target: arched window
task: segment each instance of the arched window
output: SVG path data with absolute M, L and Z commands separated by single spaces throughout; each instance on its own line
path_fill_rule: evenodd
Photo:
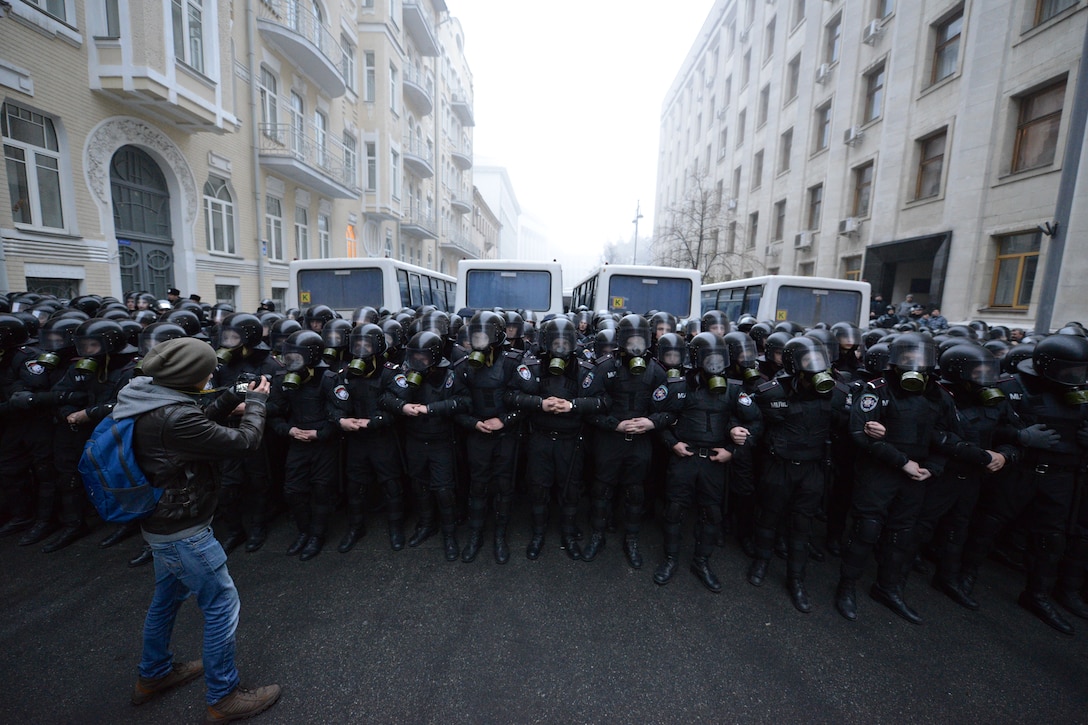
M 234 204 L 225 180 L 211 175 L 204 185 L 204 198 L 207 247 L 209 251 L 231 254 L 236 254 L 234 218 Z

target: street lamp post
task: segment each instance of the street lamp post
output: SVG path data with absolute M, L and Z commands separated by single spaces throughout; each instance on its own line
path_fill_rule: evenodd
M 638 226 L 639 220 L 644 217 L 640 212 L 640 202 L 637 202 L 636 209 L 636 214 L 633 222 L 635 229 L 633 252 L 633 258 L 632 263 L 637 265 L 637 254 L 638 232 Z

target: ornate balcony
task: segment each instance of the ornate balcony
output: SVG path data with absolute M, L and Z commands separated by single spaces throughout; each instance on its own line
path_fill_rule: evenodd
M 463 91 L 453 93 L 451 97 L 451 109 L 457 117 L 463 126 L 470 127 L 474 126 L 473 106 L 471 101 Z
M 402 154 L 405 170 L 420 178 L 432 178 L 434 174 L 434 167 L 433 150 L 425 145 L 424 141 L 406 137 L 403 142 Z
M 463 191 L 457 190 L 452 190 L 450 198 L 450 206 L 453 211 L 462 214 L 471 213 L 473 206 L 471 199 Z
M 424 74 L 413 66 L 405 66 L 403 81 L 403 93 L 406 104 L 419 115 L 424 116 L 431 114 L 433 107 L 434 85 L 433 78 Z
M 479 247 L 472 243 L 467 236 L 460 232 L 454 232 L 438 241 L 440 248 L 453 250 L 465 255 L 466 258 L 479 259 L 481 253 Z
M 342 72 L 342 50 L 338 40 L 315 14 L 305 9 L 299 0 L 260 0 L 257 26 L 263 41 L 274 47 L 317 84 L 325 94 L 333 98 L 343 96 L 347 87 Z
M 435 231 L 436 225 L 433 212 L 429 214 L 426 210 L 410 205 L 405 211 L 401 219 L 400 230 L 402 234 L 419 239 L 435 239 L 437 235 Z
M 406 30 L 413 40 L 419 53 L 426 57 L 438 57 L 441 51 L 435 30 L 435 23 L 424 4 L 431 0 L 402 0 L 402 15 Z
M 466 170 L 472 167 L 473 163 L 473 157 L 471 144 L 466 141 L 463 141 L 459 144 L 451 142 L 450 152 L 452 161 L 457 168 L 462 171 Z
M 359 199 L 361 194 L 356 177 L 358 170 L 344 162 L 345 157 L 343 145 L 328 134 L 324 134 L 323 141 L 310 134 L 312 127 L 296 127 L 290 124 L 260 124 L 259 155 L 261 165 L 301 185 L 333 198 Z

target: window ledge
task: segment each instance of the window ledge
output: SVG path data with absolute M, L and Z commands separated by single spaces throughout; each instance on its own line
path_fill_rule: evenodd
M 1024 180 L 1030 179 L 1061 171 L 1061 164 L 1056 160 L 1054 164 L 1043 167 L 1014 172 L 1007 172 L 998 176 L 997 181 L 992 185 L 995 187 Z
M 183 61 L 175 58 L 175 65 L 189 76 L 206 86 L 211 90 L 215 89 L 217 84 L 215 80 Z
M 945 195 L 943 191 L 941 193 L 933 196 L 920 199 L 909 200 L 904 206 L 904 210 L 907 210 L 939 202 L 943 202 L 945 199 Z
M 1012 44 L 1012 47 L 1016 47 L 1021 43 L 1031 39 L 1070 17 L 1083 9 L 1079 2 L 1054 16 L 1034 26 L 1032 26 L 1022 31 L 1019 40 Z
M 15 222 L 15 229 L 4 229 L 0 231 L 5 237 L 16 237 L 30 241 L 69 240 L 81 240 L 84 238 L 77 234 L 72 234 L 68 230 L 39 227 L 22 224 Z
M 212 250 L 207 250 L 207 254 L 212 257 L 223 259 L 245 260 L 245 256 L 235 253 Z
M 946 86 L 959 79 L 962 74 L 962 68 L 957 68 L 957 70 L 948 76 L 930 84 L 919 92 L 918 99 L 923 98 L 932 93 Z
M 22 2 L 12 2 L 10 10 L 11 16 L 17 19 L 27 26 L 50 38 L 56 37 L 66 41 L 77 48 L 82 47 L 83 41 L 82 35 L 77 29 L 33 6 Z
M 986 313 L 1021 316 L 1027 317 L 1030 313 L 1030 309 L 1026 308 L 998 307 L 986 306 L 988 307 L 983 307 L 977 308 L 977 312 L 982 313 Z

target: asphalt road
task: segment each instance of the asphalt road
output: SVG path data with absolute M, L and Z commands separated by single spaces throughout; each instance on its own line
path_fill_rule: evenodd
M 747 562 L 732 541 L 710 560 L 726 586 L 722 595 L 711 595 L 686 569 L 692 537 L 685 536 L 684 566 L 671 584 L 659 588 L 650 578 L 661 552 L 658 528 L 650 522 L 643 538 L 647 564 L 640 572 L 626 566 L 616 535 L 594 563 L 571 562 L 558 547 L 558 532 L 550 531 L 544 555 L 536 563 L 524 559 L 529 523 L 522 512 L 511 532 L 511 563 L 499 567 L 486 548 L 475 564 L 445 563 L 437 536 L 419 548 L 391 552 L 380 521 L 354 551 L 341 556 L 333 544 L 310 563 L 284 557 L 294 529 L 281 517 L 260 553 L 232 553 L 229 566 L 243 600 L 236 655 L 244 683 L 284 685 L 283 699 L 256 723 L 576 723 L 811 722 L 1070 723 L 1088 720 L 1088 621 L 1072 639 L 1054 632 L 1016 606 L 1021 575 L 989 563 L 976 590 L 983 610 L 972 613 L 952 603 L 915 575 L 906 599 L 927 618 L 921 627 L 904 622 L 865 596 L 872 572 L 859 585 L 859 621 L 850 624 L 836 613 L 832 604 L 838 561 L 811 564 L 808 586 L 816 608 L 807 616 L 793 610 L 784 588 L 784 562 L 775 559 L 764 587 L 754 588 L 744 580 Z M 139 548 L 138 537 L 106 551 L 96 548 L 104 528 L 52 556 L 0 539 L 0 652 L 0 723 L 199 723 L 205 696 L 200 680 L 136 709 L 128 701 L 140 652 L 142 620 L 154 586 L 151 566 L 130 570 L 125 563 Z M 194 603 L 187 602 L 178 618 L 174 645 L 178 659 L 199 658 L 202 620 Z

